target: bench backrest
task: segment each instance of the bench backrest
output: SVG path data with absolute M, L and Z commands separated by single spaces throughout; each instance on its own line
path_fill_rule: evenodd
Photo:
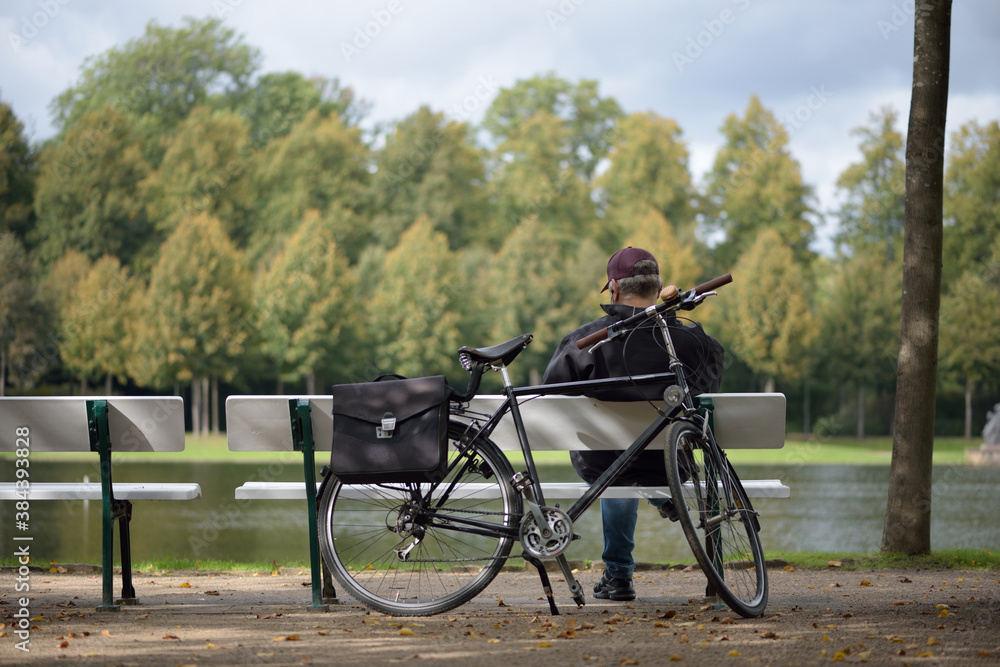
M 625 449 L 649 424 L 656 414 L 646 402 L 609 402 L 578 396 L 546 396 L 520 402 L 520 407 L 531 446 L 534 450 Z M 228 446 L 232 451 L 290 451 L 294 449 L 289 408 L 289 402 L 301 397 L 309 400 L 314 442 L 316 451 L 330 451 L 332 442 L 332 396 L 230 396 L 226 402 Z M 755 394 L 720 394 L 703 394 L 702 400 L 711 399 L 713 406 L 713 429 L 720 444 L 725 448 L 783 448 L 785 432 L 785 396 L 779 393 Z M 512 421 L 508 414 L 490 437 L 502 450 L 520 450 Z M 479 395 L 470 402 L 471 409 L 481 413 L 492 413 L 504 398 L 497 395 Z M 650 448 L 663 448 L 661 439 Z
M 87 401 L 106 401 L 108 429 L 112 450 L 116 452 L 159 452 L 180 451 L 184 450 L 184 411 L 182 398 L 157 396 L 149 397 L 6 397 L 0 398 L 0 446 L 0 451 L 13 451 L 15 442 L 14 433 L 17 428 L 28 427 L 30 432 L 30 449 L 36 452 L 62 452 L 91 451 L 90 422 L 87 409 Z

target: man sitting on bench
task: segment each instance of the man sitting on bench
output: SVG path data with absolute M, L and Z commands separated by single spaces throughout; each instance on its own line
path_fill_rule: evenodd
M 588 349 L 578 350 L 576 341 L 655 304 L 662 287 L 658 264 L 652 254 L 639 248 L 627 247 L 615 253 L 607 264 L 608 281 L 602 292 L 610 289 L 611 304 L 601 306 L 607 314 L 570 332 L 561 342 L 549 363 L 543 378 L 545 384 L 669 372 L 669 358 L 653 319 L 622 339 L 615 339 L 591 353 Z M 602 578 L 594 587 L 595 598 L 622 601 L 634 600 L 636 596 L 632 583 L 634 538 L 639 498 L 601 498 L 601 509 L 604 545 L 602 557 L 606 567 Z M 696 323 L 683 324 L 671 316 L 668 322 L 679 360 L 684 364 L 689 387 L 693 395 L 718 391 L 722 376 L 724 352 L 722 346 Z M 616 484 L 631 486 L 667 486 L 665 459 L 660 450 L 642 452 L 636 462 L 622 474 Z M 573 451 L 570 455 L 572 464 L 581 477 L 591 485 L 620 454 L 616 451 Z M 612 401 L 661 400 L 665 386 L 647 386 L 605 390 L 594 394 L 593 398 Z M 670 500 L 651 500 L 663 517 L 676 521 L 677 514 Z

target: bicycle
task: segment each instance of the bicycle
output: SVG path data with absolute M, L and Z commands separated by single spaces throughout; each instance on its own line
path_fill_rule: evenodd
M 449 429 L 449 464 L 445 478 L 437 483 L 379 484 L 343 484 L 325 468 L 319 494 L 319 527 L 321 548 L 328 568 L 353 597 L 367 606 L 391 615 L 429 615 L 450 610 L 474 598 L 493 580 L 509 557 L 521 557 L 537 568 L 552 614 L 559 614 L 542 559 L 555 558 L 578 607 L 584 604 L 584 594 L 570 569 L 565 553 L 574 538 L 573 523 L 664 430 L 667 434 L 666 467 L 670 491 L 682 530 L 708 582 L 707 595 L 716 595 L 742 617 L 762 615 L 768 596 L 767 574 L 759 538 L 759 520 L 736 473 L 712 434 L 709 410 L 698 407 L 690 392 L 667 325 L 666 315 L 694 308 L 732 278 L 727 274 L 684 292 L 662 292 L 663 301 L 577 342 L 580 348 L 603 345 L 652 317 L 670 356 L 670 372 L 636 376 L 515 388 L 507 368 L 533 338 L 529 333 L 492 347 L 459 349 L 461 362 L 471 376 L 465 392 L 453 391 Z M 577 394 L 620 387 L 669 383 L 651 424 L 567 511 L 546 505 L 519 408 L 520 397 L 554 394 Z M 492 414 L 475 413 L 468 408 L 486 368 L 501 372 L 505 399 Z M 516 428 L 526 470 L 517 472 L 488 435 L 508 412 Z M 521 543 L 522 555 L 509 556 L 515 543 Z

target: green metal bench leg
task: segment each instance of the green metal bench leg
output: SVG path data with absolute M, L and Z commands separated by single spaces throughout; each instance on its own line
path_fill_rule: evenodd
M 329 607 L 324 602 L 324 589 L 321 570 L 321 557 L 318 536 L 318 516 L 314 452 L 314 444 L 311 424 L 310 405 L 308 399 L 290 399 L 290 406 L 293 429 L 293 442 L 296 449 L 300 449 L 303 453 L 304 476 L 306 488 L 306 498 L 308 513 L 312 603 L 307 607 L 310 611 L 328 611 Z

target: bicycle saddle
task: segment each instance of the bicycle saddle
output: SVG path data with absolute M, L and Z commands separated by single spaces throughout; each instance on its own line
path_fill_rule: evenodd
M 492 363 L 500 361 L 506 366 L 510 364 L 516 357 L 533 339 L 533 335 L 529 333 L 520 336 L 498 345 L 481 348 L 473 348 L 464 346 L 458 350 L 459 354 L 468 354 L 473 363 Z

